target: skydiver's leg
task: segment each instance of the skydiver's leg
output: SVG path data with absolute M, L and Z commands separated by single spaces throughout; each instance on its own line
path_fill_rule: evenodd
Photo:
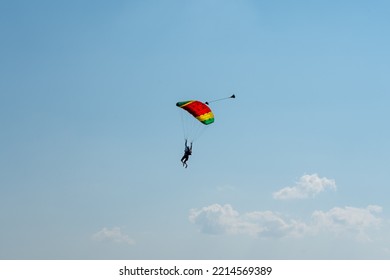
M 184 155 L 181 159 L 181 161 L 183 165 L 184 167 L 185 165 L 186 159 L 186 155 Z
M 188 156 L 185 156 L 183 162 L 183 167 L 184 165 L 187 169 L 187 166 Z

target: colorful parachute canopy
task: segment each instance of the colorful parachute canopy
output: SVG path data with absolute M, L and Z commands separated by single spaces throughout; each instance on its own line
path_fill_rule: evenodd
M 199 101 L 193 100 L 189 100 L 191 101 L 187 101 L 177 102 L 176 105 L 177 106 L 185 110 L 189 113 L 191 114 L 198 120 L 202 123 L 206 125 L 210 124 L 214 122 L 214 115 L 210 108 L 205 104 Z

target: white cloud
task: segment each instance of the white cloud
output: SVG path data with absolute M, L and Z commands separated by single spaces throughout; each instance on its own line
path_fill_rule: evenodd
M 322 192 L 326 189 L 331 189 L 336 190 L 336 185 L 334 179 L 329 179 L 325 177 L 321 178 L 316 174 L 312 174 L 310 175 L 303 175 L 295 185 L 291 187 L 285 187 L 278 191 L 273 193 L 273 197 L 280 200 L 295 199 L 303 199 L 313 197 Z
M 241 215 L 233 209 L 231 205 L 227 204 L 223 206 L 218 204 L 215 204 L 199 209 L 191 209 L 189 217 L 190 221 L 196 224 L 200 227 L 201 232 L 208 234 L 244 234 L 254 236 L 278 236 L 299 235 L 305 228 L 304 224 L 291 220 L 286 220 L 279 214 L 269 211 L 260 212 L 260 211 L 246 213 Z
M 312 215 L 312 220 L 313 224 L 312 227 L 314 231 L 325 231 L 333 233 L 337 235 L 354 234 L 358 239 L 369 240 L 367 233 L 368 230 L 373 229 L 377 229 L 383 222 L 381 218 L 376 215 L 382 212 L 381 206 L 371 205 L 365 208 L 346 207 L 342 208 L 338 207 L 333 208 L 327 212 L 319 211 L 315 211 Z
M 308 228 L 305 224 L 299 221 L 292 219 L 286 217 L 281 214 L 270 211 L 253 211 L 255 212 L 250 212 L 243 215 L 243 218 L 247 220 L 251 223 L 257 225 L 261 230 L 257 233 L 261 236 L 280 237 L 299 237 L 303 235 L 307 232 Z
M 378 215 L 383 209 L 379 206 L 372 205 L 365 208 L 343 207 L 345 208 L 336 207 L 326 212 L 320 211 L 316 211 L 312 214 L 309 222 L 304 222 L 289 218 L 277 213 L 270 211 L 257 211 L 240 214 L 229 204 L 224 205 L 215 204 L 199 209 L 191 209 L 189 217 L 190 221 L 200 227 L 201 232 L 208 234 L 225 234 L 229 235 L 240 234 L 262 237 L 272 237 L 276 238 L 293 237 L 312 236 L 324 233 L 331 234 L 335 236 L 348 235 L 360 240 L 369 240 L 368 236 L 368 232 L 379 227 L 383 221 Z
M 195 209 L 191 209 L 189 217 L 190 221 L 201 226 L 201 230 L 206 233 L 212 234 L 231 233 L 236 233 L 242 231 L 246 226 L 244 222 L 240 218 L 239 213 L 234 210 L 229 204 L 222 206 L 218 204 L 214 204 L 203 208 L 199 210 Z
M 111 241 L 117 243 L 124 243 L 130 245 L 136 244 L 134 243 L 136 242 L 127 235 L 123 233 L 119 227 L 115 227 L 111 229 L 104 227 L 103 229 L 93 235 L 92 238 L 93 240 L 102 242 L 107 241 Z

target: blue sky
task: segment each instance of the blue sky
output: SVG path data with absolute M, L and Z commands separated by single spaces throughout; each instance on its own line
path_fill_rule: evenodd
M 388 160 L 390 156 L 389 105 L 390 40 L 388 34 L 390 5 L 385 1 L 137 1 L 4 1 L 0 1 L 0 128 L 0 259 L 389 259 L 390 251 Z M 184 169 L 180 162 L 184 146 L 181 116 L 175 102 L 192 99 L 204 101 L 230 96 L 234 92 L 238 98 L 210 104 L 217 120 L 195 142 L 188 169 Z

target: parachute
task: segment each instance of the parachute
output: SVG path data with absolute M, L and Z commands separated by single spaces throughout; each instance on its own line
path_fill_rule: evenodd
M 214 100 L 209 101 L 204 103 L 200 101 L 194 100 L 185 101 L 177 102 L 176 106 L 182 109 L 182 120 L 184 136 L 185 139 L 191 142 L 195 141 L 204 131 L 210 124 L 214 123 L 214 114 L 210 108 L 209 103 L 222 101 L 228 99 L 235 98 L 235 94 L 231 95 L 231 96 Z
M 196 118 L 197 120 L 206 125 L 208 125 L 214 122 L 214 115 L 210 108 L 205 104 L 199 101 L 194 100 L 190 100 L 190 101 L 177 102 L 176 105 L 177 106 L 185 110 Z
M 183 126 L 184 138 L 189 140 L 191 142 L 195 141 L 203 132 L 205 130 L 205 126 L 212 124 L 214 121 L 214 115 L 211 109 L 205 103 L 195 100 L 191 100 L 187 101 L 176 102 L 176 106 L 184 110 L 182 113 L 182 120 Z

